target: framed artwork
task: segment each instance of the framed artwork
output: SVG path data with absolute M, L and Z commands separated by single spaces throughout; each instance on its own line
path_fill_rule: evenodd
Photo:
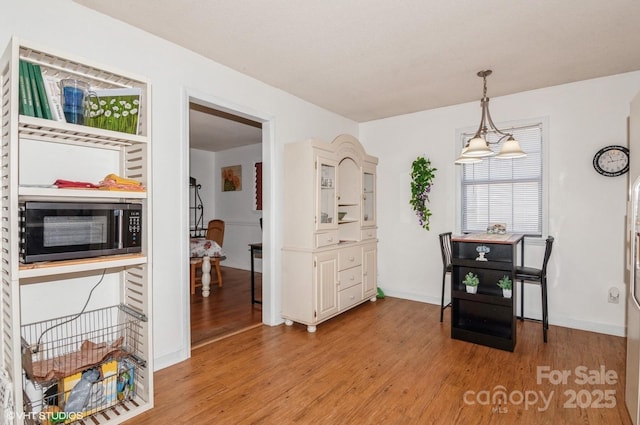
M 241 165 L 233 165 L 235 166 L 221 167 L 222 192 L 231 191 L 242 191 L 242 172 Z

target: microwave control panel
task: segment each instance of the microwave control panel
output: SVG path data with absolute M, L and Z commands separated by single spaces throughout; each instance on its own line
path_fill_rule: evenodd
M 138 248 L 135 250 L 131 250 L 131 252 L 139 251 L 141 244 L 141 237 L 142 223 L 141 210 L 131 209 L 125 211 L 125 225 L 127 226 L 127 230 L 125 233 L 125 247 L 130 248 Z

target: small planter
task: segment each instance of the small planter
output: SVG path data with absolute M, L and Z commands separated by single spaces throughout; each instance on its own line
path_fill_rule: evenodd
M 479 284 L 479 280 L 477 275 L 471 272 L 470 272 L 465 275 L 465 279 L 461 283 L 464 284 L 466 288 L 466 292 L 474 294 L 477 293 L 477 288 Z
M 505 275 L 498 281 L 497 285 L 502 289 L 504 298 L 512 298 L 512 282 L 511 278 L 507 275 Z
M 477 292 L 477 286 L 474 286 L 466 285 L 466 291 L 467 293 L 476 294 Z

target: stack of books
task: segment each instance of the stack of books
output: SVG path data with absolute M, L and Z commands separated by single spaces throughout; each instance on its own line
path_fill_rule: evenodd
M 57 81 L 53 78 L 44 76 L 39 65 L 21 60 L 19 62 L 19 113 L 23 115 L 59 121 L 65 121 L 60 98 L 60 89 Z

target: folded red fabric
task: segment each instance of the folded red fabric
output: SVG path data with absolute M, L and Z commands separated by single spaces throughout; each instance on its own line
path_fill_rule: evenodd
M 60 179 L 59 179 L 54 182 L 54 185 L 58 187 L 59 188 L 98 188 L 99 186 L 89 182 L 72 181 Z

